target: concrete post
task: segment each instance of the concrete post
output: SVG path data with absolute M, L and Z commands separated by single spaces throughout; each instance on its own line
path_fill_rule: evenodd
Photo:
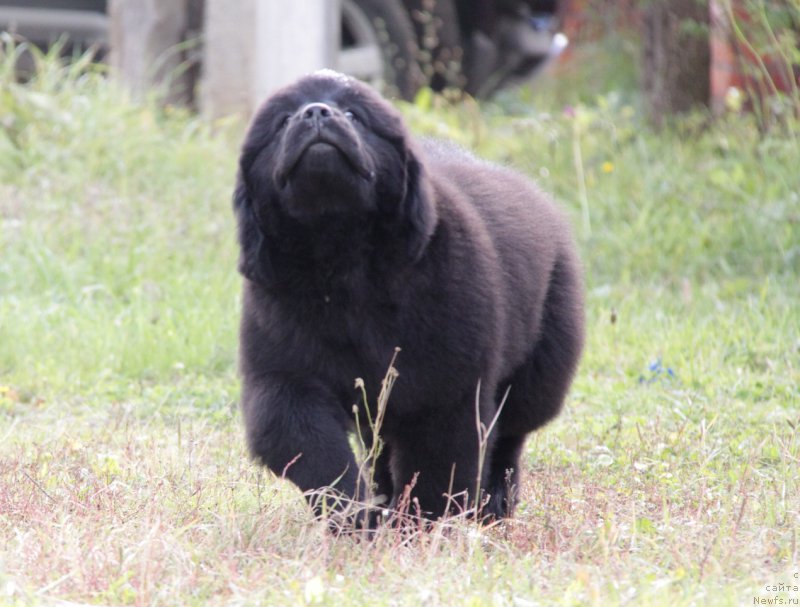
M 238 113 L 246 115 L 252 110 L 254 102 L 252 82 L 255 69 L 255 54 L 254 50 L 256 33 L 255 21 L 256 3 L 264 0 L 206 0 L 201 85 L 201 108 L 204 113 L 214 117 Z
M 201 104 L 203 111 L 213 117 L 236 113 L 250 114 L 266 96 L 303 74 L 334 65 L 339 42 L 340 0 L 206 0 Z
M 339 2 L 335 0 L 305 0 L 301 1 L 271 0 L 258 0 L 256 14 L 256 70 L 254 79 L 256 103 L 274 91 L 303 75 L 327 67 L 334 67 L 336 54 L 339 43 Z
M 183 55 L 177 46 L 184 40 L 187 28 L 187 0 L 110 0 L 108 9 L 110 20 L 110 51 L 109 62 L 135 96 L 140 96 L 153 87 L 161 87 L 165 101 L 174 102 L 185 101 L 189 96 L 187 85 L 180 71 Z

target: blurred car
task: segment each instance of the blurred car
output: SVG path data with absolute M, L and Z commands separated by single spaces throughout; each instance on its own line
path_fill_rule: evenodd
M 472 95 L 484 97 L 511 83 L 527 79 L 566 45 L 566 39 L 557 32 L 559 2 L 551 0 L 341 0 L 340 50 L 336 59 L 337 69 L 372 83 L 389 85 L 403 98 L 411 98 L 421 86 L 427 84 L 436 89 L 452 86 L 463 88 Z M 101 57 L 107 49 L 109 25 L 107 0 L 0 0 L 0 30 L 9 31 L 41 47 L 46 47 L 66 35 L 65 51 L 95 47 Z M 189 2 L 190 22 L 202 24 L 202 0 Z
M 3 0 L 0 4 L 0 30 L 10 31 L 41 46 L 48 46 L 66 34 L 72 44 L 87 47 L 94 45 L 103 46 L 107 44 L 108 24 L 106 0 Z

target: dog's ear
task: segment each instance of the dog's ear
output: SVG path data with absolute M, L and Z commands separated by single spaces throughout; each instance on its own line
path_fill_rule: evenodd
M 266 245 L 265 236 L 258 222 L 248 190 L 247 186 L 240 172 L 238 176 L 233 198 L 233 207 L 237 222 L 238 239 L 240 246 L 240 253 L 238 267 L 239 272 L 250 281 L 266 286 L 272 283 L 272 270 Z
M 404 216 L 407 220 L 408 237 L 408 251 L 411 258 L 415 263 L 421 258 L 435 228 L 438 220 L 433 189 L 423 165 L 419 161 L 414 151 L 409 148 L 406 152 L 406 173 L 405 196 L 402 204 Z

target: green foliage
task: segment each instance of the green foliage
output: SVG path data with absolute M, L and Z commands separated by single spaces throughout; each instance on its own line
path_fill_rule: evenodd
M 233 360 L 232 338 L 236 319 L 238 281 L 234 271 L 236 254 L 228 202 L 235 168 L 235 149 L 224 135 L 212 136 L 210 125 L 181 111 L 134 104 L 106 78 L 102 70 L 86 62 L 63 65 L 51 57 L 39 57 L 39 72 L 25 85 L 13 81 L 10 68 L 16 50 L 9 46 L 4 66 L 5 80 L 0 88 L 1 141 L 6 153 L 1 154 L 0 241 L 0 373 L 11 375 L 26 391 L 38 392 L 50 384 L 56 390 L 70 384 L 91 385 L 109 377 L 164 379 L 180 373 L 230 370 Z
M 745 87 L 762 129 L 779 128 L 786 125 L 787 116 L 790 123 L 800 117 L 800 90 L 797 83 L 797 74 L 800 67 L 800 0 L 744 0 L 734 3 L 730 0 L 719 0 L 719 6 L 727 18 L 747 81 Z
M 800 452 L 800 155 L 793 129 L 764 135 L 750 117 L 734 113 L 713 125 L 696 115 L 657 135 L 645 128 L 634 93 L 601 89 L 522 91 L 483 107 L 467 101 L 456 105 L 428 93 L 401 108 L 415 132 L 453 138 L 489 158 L 533 175 L 572 215 L 586 270 L 589 342 L 570 400 L 561 417 L 530 440 L 517 520 L 488 530 L 457 519 L 418 533 L 381 529 L 372 542 L 331 535 L 313 519 L 296 489 L 263 473 L 246 459 L 236 406 L 235 351 L 239 302 L 234 229 L 229 202 L 242 126 L 213 124 L 179 110 L 132 102 L 96 66 L 39 57 L 39 72 L 26 84 L 15 82 L 10 65 L 17 50 L 7 45 L 0 90 L 0 602 L 24 605 L 64 601 L 112 604 L 594 605 L 633 603 L 641 605 L 750 604 L 769 586 L 796 579 Z

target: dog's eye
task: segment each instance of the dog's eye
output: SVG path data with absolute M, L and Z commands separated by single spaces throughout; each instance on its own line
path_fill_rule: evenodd
M 351 110 L 348 110 L 344 111 L 344 116 L 350 120 L 356 122 L 354 121 L 359 121 L 359 119 L 357 115 Z
M 291 115 L 287 114 L 280 118 L 278 125 L 278 130 L 280 130 L 284 128 L 288 123 L 291 117 Z

